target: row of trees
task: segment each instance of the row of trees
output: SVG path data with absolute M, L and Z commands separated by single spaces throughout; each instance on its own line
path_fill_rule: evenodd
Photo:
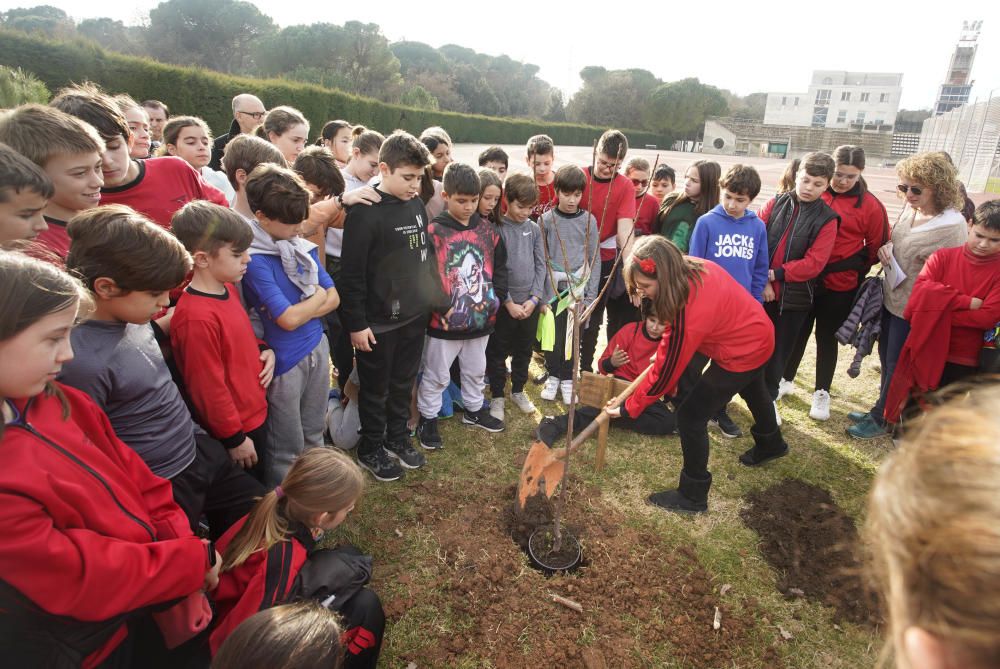
M 151 11 L 146 25 L 130 26 L 109 18 L 86 19 L 77 24 L 62 10 L 49 6 L 13 9 L 0 15 L 0 26 L 60 39 L 85 38 L 122 53 L 149 56 L 162 62 L 197 66 L 232 74 L 286 78 L 331 87 L 384 101 L 425 109 L 643 129 L 683 139 L 697 138 L 706 116 L 733 113 L 750 118 L 763 118 L 763 93 L 743 98 L 692 79 L 664 83 L 646 69 L 612 70 L 588 66 L 581 71 L 583 86 L 565 105 L 561 91 L 538 77 L 539 67 L 503 56 L 495 57 L 453 44 L 436 49 L 419 41 L 389 43 L 377 24 L 348 21 L 342 25 L 319 23 L 280 28 L 254 5 L 242 0 L 166 0 Z

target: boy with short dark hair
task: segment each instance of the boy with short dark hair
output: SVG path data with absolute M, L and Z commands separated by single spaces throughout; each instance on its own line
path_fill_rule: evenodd
M 321 146 L 311 146 L 304 149 L 296 158 L 293 169 L 302 178 L 311 194 L 313 201 L 322 200 L 332 196 L 340 195 L 344 192 L 345 186 L 344 176 L 337 164 L 334 156 L 328 148 Z
M 105 150 L 102 155 L 102 170 L 104 183 L 101 193 L 101 204 L 124 204 L 144 214 L 167 230 L 173 213 L 190 200 L 203 199 L 228 207 L 228 200 L 222 192 L 205 182 L 200 173 L 180 157 L 168 156 L 146 161 L 133 160 L 129 154 L 133 139 L 131 131 L 115 100 L 91 83 L 61 89 L 50 104 L 55 108 L 82 119 L 95 127 L 105 143 Z
M 505 150 L 498 146 L 491 146 L 481 152 L 478 158 L 478 163 L 480 167 L 490 169 L 497 173 L 502 183 L 505 179 L 509 165 L 509 157 Z
M 374 188 L 382 200 L 369 206 L 350 207 L 345 224 L 342 257 L 342 287 L 345 300 L 340 314 L 355 349 L 360 382 L 359 405 L 363 436 L 357 451 L 358 463 L 380 481 L 398 480 L 404 474 L 396 460 L 411 456 L 412 447 L 407 426 L 411 395 L 419 366 L 430 308 L 443 298 L 427 230 L 427 213 L 418 195 L 425 169 L 431 162 L 425 145 L 408 133 L 398 130 L 383 142 L 379 154 L 380 183 Z
M 465 408 L 463 423 L 492 432 L 502 432 L 505 423 L 490 414 L 490 408 L 484 405 L 484 384 L 487 344 L 494 330 L 499 305 L 507 300 L 507 259 L 502 237 L 497 227 L 477 214 L 481 186 L 479 177 L 472 167 L 464 163 L 452 162 L 444 169 L 442 194 L 447 208 L 430 223 L 427 233 L 434 249 L 438 276 L 449 301 L 431 312 L 423 354 L 422 374 L 417 397 L 417 407 L 420 414 L 417 435 L 422 446 L 429 449 L 441 448 L 443 443 L 437 428 L 437 419 L 442 403 L 442 394 L 451 382 L 450 369 L 457 358 L 461 372 L 462 401 Z M 416 464 L 399 457 L 404 467 Z
M 40 167 L 6 145 L 0 142 L 0 249 L 10 249 L 31 241 L 48 228 L 43 213 L 48 202 L 54 193 L 54 188 L 51 180 Z
M 992 330 L 1000 318 L 1000 200 L 991 200 L 976 207 L 965 246 L 938 249 L 928 258 L 915 283 L 904 314 L 911 327 L 894 371 L 885 405 L 885 419 L 890 423 L 897 423 L 902 409 L 912 392 L 921 392 L 941 388 L 979 373 L 985 330 Z
M 539 193 L 537 201 L 532 210 L 530 218 L 535 222 L 546 211 L 556 205 L 556 193 L 554 187 L 554 143 L 551 137 L 543 134 L 533 136 L 528 139 L 526 146 L 526 160 L 534 178 Z
M 587 178 L 585 172 L 575 165 L 566 165 L 557 170 L 554 182 L 557 194 L 557 206 L 544 214 L 539 220 L 547 260 L 552 273 L 546 276 L 546 304 L 554 297 L 562 296 L 572 284 L 575 292 L 585 306 L 597 298 L 599 283 L 598 231 L 596 218 L 580 206 Z M 560 391 L 564 404 L 572 402 L 572 379 L 573 375 L 572 350 L 568 356 L 566 344 L 569 312 L 565 311 L 555 316 L 555 345 L 553 350 L 545 353 L 546 367 L 549 375 L 541 392 L 542 399 L 554 400 Z M 554 278 L 556 285 L 550 285 Z M 586 283 L 581 283 L 586 275 Z
M 650 184 L 649 191 L 661 205 L 667 195 L 675 190 L 676 176 L 675 170 L 669 166 L 664 164 L 659 164 L 654 171 Z
M 777 409 L 778 385 L 784 372 L 785 366 L 811 309 L 817 278 L 827 264 L 835 242 L 840 216 L 820 198 L 827 189 L 835 171 L 835 163 L 830 154 L 815 152 L 803 156 L 796 178 L 794 190 L 777 195 L 765 204 L 758 216 L 766 223 L 769 260 L 768 282 L 762 294 L 765 309 L 775 326 L 775 346 L 773 355 L 765 370 L 766 385 Z
M 279 149 L 270 142 L 254 135 L 239 134 L 226 145 L 222 165 L 231 184 L 237 194 L 232 206 L 233 210 L 240 214 L 248 222 L 253 221 L 254 215 L 247 201 L 245 186 L 250 173 L 259 165 L 269 163 L 286 168 L 287 163 Z
M 172 379 L 149 321 L 168 304 L 168 292 L 183 282 L 191 266 L 190 256 L 176 238 L 126 206 L 112 205 L 89 210 L 74 217 L 67 229 L 72 242 L 65 267 L 80 276 L 94 297 L 95 307 L 89 319 L 72 331 L 72 343 L 77 356 L 63 366 L 59 380 L 88 393 L 107 414 L 117 436 L 138 454 L 156 475 L 171 481 L 176 502 L 186 513 L 192 529 L 196 529 L 203 513 L 208 517 L 211 536 L 217 538 L 251 508 L 264 489 L 230 460 L 221 444 L 197 427 Z
M 205 201 L 193 201 L 174 214 L 171 230 L 192 256 L 194 267 L 191 281 L 178 300 L 170 325 L 171 349 L 200 424 L 227 449 L 231 459 L 250 471 L 268 451 L 267 427 L 267 390 L 274 371 L 275 353 L 255 336 L 248 316 L 241 303 L 234 284 L 243 278 L 250 260 L 248 250 L 253 237 L 252 230 L 236 212 Z
M 599 231 L 601 267 L 600 292 L 608 281 L 616 256 L 620 253 L 627 256 L 632 244 L 633 222 L 636 212 L 635 191 L 630 180 L 618 172 L 628 151 L 628 141 L 624 134 L 617 130 L 611 129 L 604 132 L 598 141 L 596 162 L 594 166 L 585 168 L 587 180 L 580 206 L 593 214 L 597 221 Z M 614 299 L 606 295 L 591 314 L 588 325 L 583 334 L 581 349 L 581 371 L 591 371 L 598 336 L 607 305 L 608 315 L 607 331 L 613 334 L 625 323 L 635 319 L 636 310 L 626 294 Z
M 97 206 L 103 181 L 101 167 L 104 144 L 93 127 L 74 117 L 52 108 L 34 104 L 24 105 L 0 115 L 0 140 L 42 169 L 52 182 L 55 191 L 44 207 L 43 215 L 48 228 L 37 235 L 37 243 L 62 260 L 66 257 L 70 244 L 66 229 L 67 222 L 80 211 Z
M 541 231 L 537 223 L 530 220 L 530 215 L 537 202 L 538 189 L 534 178 L 523 174 L 514 174 L 509 177 L 505 185 L 506 212 L 501 218 L 499 229 L 506 252 L 507 290 L 508 294 L 497 316 L 496 327 L 487 347 L 486 356 L 492 396 L 491 413 L 495 418 L 502 419 L 505 403 L 504 394 L 507 378 L 506 358 L 511 356 L 511 399 L 522 412 L 531 413 L 536 409 L 523 389 L 526 382 L 536 333 L 539 310 L 545 296 L 545 258 Z
M 322 447 L 329 385 L 329 349 L 321 318 L 339 306 L 340 298 L 331 278 L 319 261 L 316 246 L 299 236 L 302 223 L 308 216 L 310 195 L 300 177 L 287 168 L 267 163 L 254 168 L 245 182 L 247 204 L 254 216 L 252 223 L 253 240 L 250 245 L 251 260 L 242 282 L 243 294 L 247 307 L 256 311 L 263 325 L 263 339 L 275 352 L 274 377 L 268 390 L 268 439 L 272 450 L 266 454 L 262 475 L 265 485 L 272 487 L 280 484 L 295 458 L 306 448 Z
M 748 207 L 760 191 L 761 181 L 755 167 L 737 164 L 728 169 L 720 182 L 723 200 L 710 211 L 698 218 L 690 239 L 688 255 L 713 261 L 724 269 L 758 301 L 762 301 L 762 293 L 768 277 L 768 259 L 767 232 L 763 222 Z M 718 427 L 725 437 L 734 438 L 742 436 L 742 431 L 729 416 L 725 405 L 708 424 Z

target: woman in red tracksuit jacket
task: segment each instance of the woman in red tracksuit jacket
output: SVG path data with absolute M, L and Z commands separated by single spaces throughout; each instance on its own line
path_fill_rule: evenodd
M 337 449 L 314 448 L 304 452 L 293 464 L 280 485 L 261 499 L 249 514 L 235 524 L 220 538 L 219 547 L 223 556 L 219 587 L 212 593 L 216 604 L 215 626 L 209 639 L 213 656 L 237 627 L 256 612 L 298 599 L 317 599 L 344 618 L 342 641 L 345 648 L 345 667 L 373 669 L 377 666 L 385 623 L 384 612 L 376 594 L 364 587 L 371 575 L 371 558 L 350 547 L 317 550 L 316 544 L 322 535 L 340 525 L 354 508 L 363 489 L 363 475 L 356 462 Z
M 62 364 L 72 358 L 69 335 L 85 292 L 78 282 L 48 263 L 13 253 L 0 254 L 0 369 L 0 394 L 4 417 L 0 446 L 4 465 L 0 470 L 0 524 L 4 538 L 0 545 L 0 655 L 11 666 L 82 667 L 146 666 L 163 648 L 142 648 L 131 630 L 150 620 L 150 614 L 217 582 L 217 555 L 210 544 L 192 535 L 185 513 L 174 503 L 170 482 L 155 476 L 135 453 L 116 437 L 105 414 L 84 393 L 53 382 Z
M 623 405 L 607 407 L 610 416 L 636 416 L 665 394 L 672 394 L 682 374 L 695 352 L 708 357 L 711 363 L 677 409 L 677 426 L 684 458 L 678 489 L 655 493 L 648 498 L 652 504 L 674 512 L 698 513 L 707 510 L 707 497 L 712 478 L 708 468 L 708 421 L 738 392 L 746 402 L 753 416 L 754 447 L 740 456 L 741 463 L 752 467 L 787 454 L 788 448 L 782 437 L 764 381 L 764 367 L 774 352 L 774 328 L 760 304 L 720 266 L 710 261 L 683 256 L 675 245 L 660 236 L 645 236 L 638 240 L 623 271 L 630 296 L 649 299 L 659 320 L 670 324 L 662 336 L 653 369 Z
M 861 146 L 844 145 L 836 148 L 833 155 L 836 166 L 830 185 L 822 198 L 841 218 L 829 261 L 822 273 L 822 284 L 818 286 L 811 311 L 788 361 L 779 388 L 779 396 L 785 394 L 795 377 L 814 324 L 816 344 L 816 372 L 813 403 L 809 416 L 818 420 L 827 420 L 829 416 L 829 393 L 837 364 L 838 346 L 835 333 L 848 317 L 861 282 L 878 259 L 877 252 L 890 238 L 886 208 L 868 189 L 862 174 L 865 167 L 865 152 Z

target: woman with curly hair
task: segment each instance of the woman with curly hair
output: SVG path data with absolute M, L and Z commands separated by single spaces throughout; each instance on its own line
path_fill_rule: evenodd
M 879 350 L 881 366 L 881 384 L 879 399 L 869 412 L 850 412 L 847 417 L 855 423 L 847 428 L 847 433 L 856 439 L 874 439 L 888 434 L 884 413 L 887 394 L 896 364 L 911 327 L 904 317 L 904 312 L 915 282 L 928 258 L 938 249 L 962 246 L 967 238 L 966 222 L 961 210 L 963 204 L 956 171 L 947 156 L 939 151 L 911 155 L 897 165 L 899 196 L 906 199 L 906 204 L 891 232 L 890 241 L 879 249 L 878 256 L 885 271 L 883 290 L 883 311 Z

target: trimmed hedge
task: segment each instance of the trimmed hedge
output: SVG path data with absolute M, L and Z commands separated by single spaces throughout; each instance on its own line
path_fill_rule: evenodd
M 253 93 L 269 105 L 287 104 L 301 110 L 310 121 L 314 135 L 328 119 L 342 118 L 387 132 L 400 127 L 416 135 L 428 126 L 444 126 L 455 142 L 521 144 L 534 134 L 548 133 L 558 145 L 589 146 L 604 130 L 598 127 L 432 111 L 393 105 L 332 89 L 282 79 L 261 79 L 231 76 L 203 69 L 162 64 L 149 59 L 127 56 L 103 50 L 93 43 L 82 40 L 55 41 L 8 30 L 0 30 L 0 63 L 30 71 L 54 91 L 72 82 L 93 81 L 110 92 L 127 92 L 137 100 L 158 99 L 167 104 L 173 114 L 196 114 L 204 118 L 217 134 L 227 132 L 232 121 L 231 98 L 238 93 Z M 647 132 L 626 130 L 630 145 L 656 144 L 662 147 L 671 145 L 670 138 Z

